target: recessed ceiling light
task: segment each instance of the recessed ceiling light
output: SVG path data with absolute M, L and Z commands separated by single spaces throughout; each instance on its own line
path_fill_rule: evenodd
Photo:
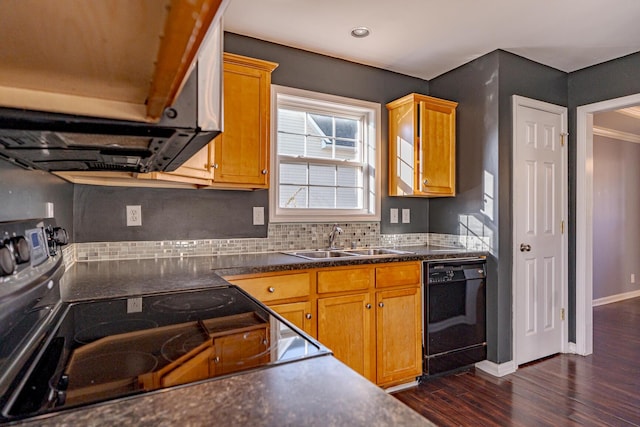
M 361 26 L 360 27 L 356 27 L 351 30 L 351 35 L 356 38 L 362 38 L 366 37 L 370 35 L 370 31 L 367 27 Z

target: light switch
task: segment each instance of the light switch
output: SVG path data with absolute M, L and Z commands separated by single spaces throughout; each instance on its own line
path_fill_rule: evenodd
M 397 224 L 398 222 L 398 209 L 396 208 L 391 208 L 390 211 L 390 223 Z
M 402 223 L 410 223 L 410 209 L 402 209 Z

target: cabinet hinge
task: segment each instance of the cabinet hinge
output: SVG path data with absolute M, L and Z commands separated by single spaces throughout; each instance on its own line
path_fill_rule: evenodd
M 564 321 L 565 319 L 565 310 L 563 307 L 561 310 L 561 320 Z
M 561 222 L 561 234 L 564 234 L 565 225 L 565 221 L 563 219 Z

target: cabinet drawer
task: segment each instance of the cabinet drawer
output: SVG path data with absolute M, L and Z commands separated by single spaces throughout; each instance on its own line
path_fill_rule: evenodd
M 301 273 L 261 277 L 229 280 L 229 282 L 240 287 L 259 300 L 263 302 L 267 302 L 277 300 L 304 297 L 310 295 L 310 274 L 307 272 Z
M 405 264 L 391 265 L 379 267 L 375 268 L 376 286 L 378 288 L 397 286 L 415 285 L 421 283 L 421 274 L 420 263 L 409 263 Z
M 363 290 L 369 289 L 373 282 L 374 277 L 372 268 L 368 267 L 366 268 L 360 268 L 318 271 L 317 275 L 317 285 L 318 293 L 324 293 Z

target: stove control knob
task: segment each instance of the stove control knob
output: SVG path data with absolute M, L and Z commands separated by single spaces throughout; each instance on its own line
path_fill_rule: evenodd
M 14 257 L 11 251 L 8 246 L 2 245 L 0 243 L 0 276 L 7 276 L 13 274 L 16 268 L 16 262 Z
M 11 241 L 13 246 L 15 259 L 17 264 L 22 264 L 30 261 L 30 251 L 29 246 L 26 240 L 23 236 L 12 237 Z
M 60 246 L 67 245 L 69 240 L 67 231 L 63 228 L 59 227 L 54 227 L 52 230 L 51 238 L 56 244 Z

